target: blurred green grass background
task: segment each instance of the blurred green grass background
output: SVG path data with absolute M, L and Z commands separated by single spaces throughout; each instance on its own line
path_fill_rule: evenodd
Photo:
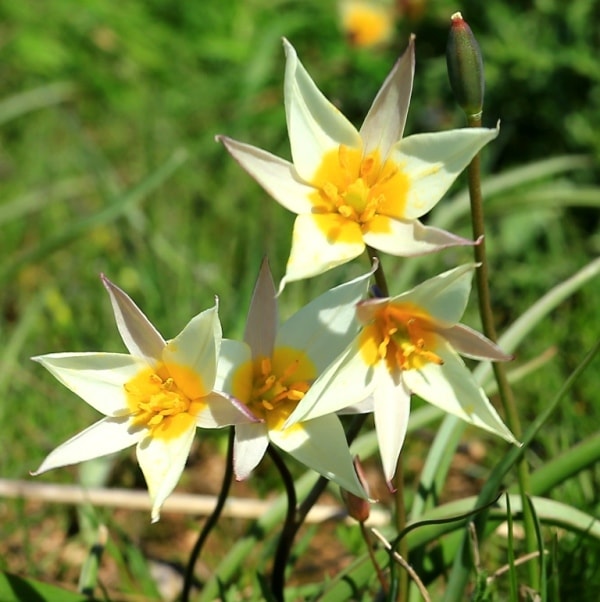
M 0 4 L 0 430 L 4 452 L 0 457 L 0 477 L 24 478 L 52 448 L 97 418 L 94 412 L 28 359 L 32 355 L 62 351 L 123 350 L 98 273 L 104 272 L 131 295 L 167 339 L 176 334 L 192 316 L 211 305 L 218 294 L 225 337 L 242 335 L 249 297 L 262 255 L 268 254 L 277 280 L 283 275 L 294 217 L 267 197 L 213 139 L 220 132 L 289 158 L 282 93 L 284 59 L 280 39 L 286 35 L 320 88 L 358 127 L 381 83 L 413 31 L 417 36 L 417 71 L 406 133 L 463 127 L 463 117 L 453 102 L 447 81 L 444 54 L 450 14 L 460 8 L 483 48 L 487 80 L 485 124 L 503 123 L 500 136 L 483 154 L 487 173 L 499 174 L 558 155 L 588 155 L 568 169 L 552 171 L 495 196 L 488 209 L 488 241 L 492 265 L 492 289 L 500 327 L 508 325 L 542 294 L 598 255 L 600 126 L 600 3 L 592 0 L 462 1 L 432 0 L 421 2 L 422 12 L 398 19 L 395 37 L 383 47 L 364 49 L 349 45 L 338 21 L 335 1 L 244 0 L 191 2 L 182 0 L 123 0 L 117 4 L 98 0 L 7 2 Z M 524 424 L 536 414 L 600 333 L 600 288 L 597 280 L 560 307 L 519 350 L 517 363 L 528 361 L 552 346 L 558 351 L 550 363 L 519 384 L 516 391 Z M 600 423 L 597 370 L 590 370 L 578 384 L 572 402 L 564 405 L 534 446 L 538 463 L 597 430 Z M 464 249 L 421 260 L 387 259 L 393 292 L 471 257 Z M 281 299 L 283 316 L 310 298 L 362 268 L 354 264 L 307 282 L 289 285 Z M 568 501 L 593 513 L 600 509 L 597 468 L 566 488 Z M 469 235 L 467 215 L 453 223 L 454 231 Z M 72 480 L 69 471 L 55 471 L 44 480 Z M 461 179 L 449 196 L 460 193 L 465 181 Z M 3 502 L 5 516 L 12 516 L 12 505 Z M 477 327 L 474 309 L 467 320 Z

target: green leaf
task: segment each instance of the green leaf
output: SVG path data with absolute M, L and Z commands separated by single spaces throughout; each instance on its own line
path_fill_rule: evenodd
M 0 575 L 0 601 L 5 602 L 89 602 L 92 599 L 84 595 L 66 590 L 56 586 L 47 584 L 36 580 L 23 578 L 13 574 L 1 572 Z

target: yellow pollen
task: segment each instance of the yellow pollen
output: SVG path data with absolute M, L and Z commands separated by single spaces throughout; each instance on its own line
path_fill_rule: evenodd
M 379 151 L 375 150 L 364 157 L 361 150 L 342 145 L 338 148 L 326 153 L 312 180 L 315 191 L 310 196 L 313 206 L 313 212 L 319 214 L 337 214 L 358 224 L 363 232 L 368 230 L 374 218 L 378 216 L 400 219 L 404 217 L 410 183 L 407 175 L 389 158 L 383 163 Z
M 419 369 L 428 363 L 443 364 L 442 358 L 434 352 L 439 341 L 434 329 L 433 321 L 429 314 L 419 307 L 409 303 L 384 305 L 375 315 L 373 321 L 364 328 L 361 334 L 360 344 L 361 354 L 367 364 L 372 365 L 381 360 L 385 360 L 390 370 L 406 370 Z
M 129 414 L 133 419 L 133 426 L 148 429 L 150 436 L 165 439 L 176 438 L 188 428 L 204 405 L 203 397 L 206 395 L 200 377 L 189 368 L 179 365 L 168 366 L 161 364 L 155 368 L 145 368 L 124 385 Z M 170 374 L 170 370 L 177 374 L 178 383 Z M 193 398 L 189 397 L 189 393 L 193 391 Z M 184 388 L 188 393 L 184 393 Z
M 253 362 L 251 380 L 251 385 L 248 389 L 242 384 L 249 376 L 246 366 L 242 366 L 234 379 L 234 395 L 246 403 L 250 410 L 258 417 L 265 420 L 269 429 L 280 429 L 284 423 L 308 390 L 316 375 L 316 371 L 312 363 L 304 352 L 285 347 L 280 347 L 275 350 L 272 358 L 259 358 Z

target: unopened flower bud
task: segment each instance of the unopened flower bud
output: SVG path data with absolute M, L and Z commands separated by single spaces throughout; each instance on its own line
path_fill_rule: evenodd
M 448 74 L 451 86 L 457 102 L 468 117 L 480 117 L 483 105 L 484 89 L 484 83 L 483 62 L 480 48 L 469 26 L 463 19 L 461 13 L 457 12 L 451 16 L 451 24 L 446 53 Z
M 349 516 L 361 523 L 365 522 L 369 518 L 370 512 L 370 503 L 368 500 L 361 498 L 350 492 L 344 489 L 341 489 L 341 494 L 347 508 Z M 358 478 L 368 496 L 369 494 L 368 485 L 358 455 L 354 459 L 354 465 Z

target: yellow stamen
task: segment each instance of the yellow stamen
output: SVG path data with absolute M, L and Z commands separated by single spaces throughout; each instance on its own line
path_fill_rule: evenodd
M 186 366 L 161 364 L 155 368 L 145 368 L 124 385 L 129 416 L 133 416 L 133 426 L 148 429 L 150 436 L 165 439 L 177 438 L 195 421 L 195 418 L 204 406 L 203 398 L 206 394 L 199 375 Z M 182 390 L 196 392 L 198 397 L 191 398 Z M 177 373 L 177 381 L 171 376 L 170 372 Z
M 251 377 L 248 373 L 248 369 L 245 365 L 240 368 L 234 379 L 233 392 L 237 398 L 245 402 L 251 411 L 258 417 L 265 420 L 269 429 L 280 429 L 284 423 L 308 390 L 316 375 L 316 371 L 312 363 L 304 352 L 284 347 L 280 347 L 275 350 L 272 358 L 260 358 L 254 361 Z M 247 379 L 251 380 L 251 387 L 246 386 Z
M 367 231 L 372 220 L 379 215 L 399 219 L 404 217 L 409 187 L 409 178 L 391 158 L 382 163 L 378 149 L 363 157 L 362 150 L 341 145 L 338 149 L 326 153 L 313 179 L 312 183 L 316 190 L 311 195 L 314 214 L 338 214 L 345 218 L 358 224 L 363 232 Z
M 406 370 L 419 369 L 428 363 L 443 364 L 442 358 L 434 352 L 438 344 L 438 336 L 435 332 L 432 319 L 429 314 L 419 307 L 408 303 L 400 304 L 387 304 L 377 311 L 372 322 L 365 326 L 361 334 L 360 347 L 362 356 L 367 364 L 372 365 L 381 360 L 385 360 L 390 370 Z

